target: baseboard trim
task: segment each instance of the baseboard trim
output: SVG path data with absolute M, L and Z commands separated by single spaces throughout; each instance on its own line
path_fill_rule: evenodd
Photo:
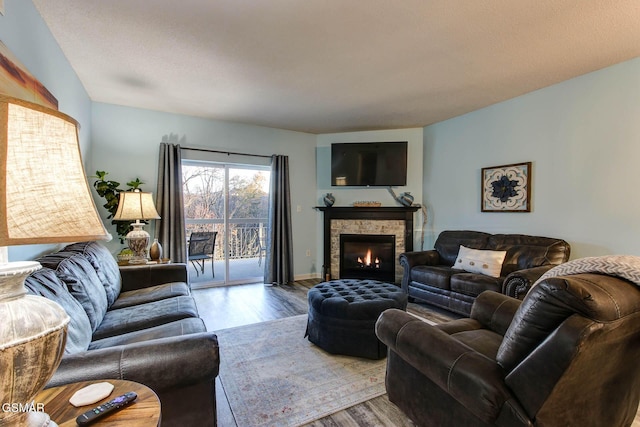
M 313 273 L 308 273 L 310 274 L 294 275 L 294 280 L 296 281 L 300 280 L 319 279 L 321 278 L 321 276 L 317 274 Z

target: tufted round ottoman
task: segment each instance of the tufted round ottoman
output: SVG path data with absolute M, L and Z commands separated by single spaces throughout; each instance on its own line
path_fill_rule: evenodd
M 406 310 L 407 296 L 398 286 L 374 280 L 342 279 L 321 283 L 312 288 L 308 293 L 308 321 L 306 334 L 311 342 L 331 353 L 376 359 L 386 357 L 386 346 L 379 341 L 375 334 L 375 323 L 381 313 L 385 310 L 391 308 Z

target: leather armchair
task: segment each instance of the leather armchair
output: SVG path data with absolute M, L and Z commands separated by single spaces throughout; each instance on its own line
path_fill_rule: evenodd
M 483 292 L 474 302 L 470 317 L 432 326 L 400 310 L 386 310 L 376 324 L 376 334 L 388 347 L 386 386 L 389 399 L 398 406 L 419 426 L 629 426 L 635 418 L 640 398 L 640 368 L 637 362 L 640 357 L 640 288 L 626 280 L 594 273 L 587 273 L 547 279 L 536 285 L 522 301 L 491 291 Z

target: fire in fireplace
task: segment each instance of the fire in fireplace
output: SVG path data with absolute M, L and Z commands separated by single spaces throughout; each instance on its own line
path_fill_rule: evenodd
M 381 262 L 380 258 L 376 256 L 374 257 L 372 253 L 371 249 L 367 249 L 367 253 L 363 258 L 359 256 L 357 258 L 357 262 L 360 268 L 380 268 L 380 264 Z
M 340 234 L 340 278 L 372 279 L 390 282 L 394 282 L 395 278 L 395 235 L 371 235 L 349 234 Z

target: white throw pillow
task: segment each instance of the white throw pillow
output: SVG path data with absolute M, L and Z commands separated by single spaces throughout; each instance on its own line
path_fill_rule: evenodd
M 461 269 L 468 272 L 482 274 L 493 277 L 500 277 L 503 262 L 506 255 L 506 251 L 480 250 L 468 248 L 461 245 L 460 247 L 458 256 L 453 267 L 457 269 Z

